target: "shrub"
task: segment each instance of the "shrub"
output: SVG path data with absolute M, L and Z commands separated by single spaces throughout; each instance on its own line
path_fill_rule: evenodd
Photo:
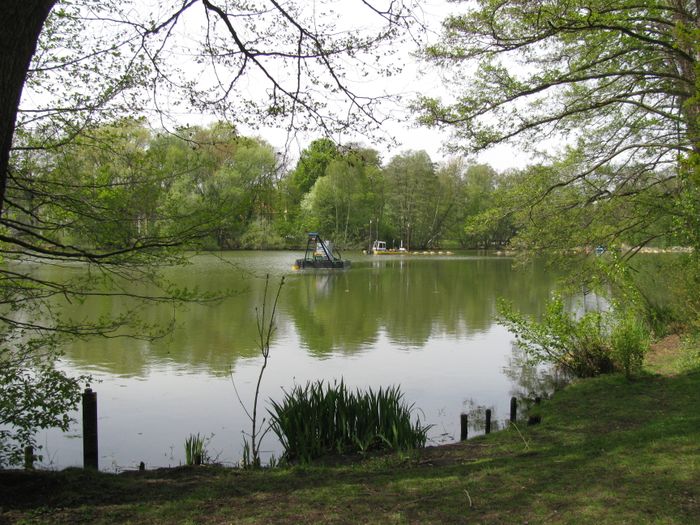
M 548 305 L 541 322 L 534 321 L 515 311 L 509 304 L 502 302 L 499 305 L 500 322 L 516 335 L 516 345 L 523 350 L 531 361 L 538 363 L 552 363 L 574 377 L 590 377 L 615 371 L 623 371 L 628 378 L 641 369 L 644 355 L 649 346 L 649 332 L 645 325 L 632 313 L 628 311 L 618 315 L 614 312 L 589 312 L 577 319 L 571 313 L 566 311 L 564 304 L 560 297 L 555 297 Z
M 554 364 L 567 373 L 577 377 L 590 377 L 613 371 L 613 366 L 603 312 L 588 312 L 577 320 L 567 311 L 561 298 L 556 296 L 548 305 L 541 322 L 529 319 L 513 309 L 511 305 L 504 302 L 499 302 L 499 322 L 508 328 L 516 337 L 516 345 L 523 350 L 532 361 L 538 363 L 548 362 Z
M 627 378 L 630 378 L 641 370 L 645 354 L 650 346 L 649 336 L 649 332 L 645 326 L 632 314 L 628 313 L 618 319 L 612 330 L 610 338 L 612 350 L 612 356 L 618 369 L 623 370 Z
M 381 388 L 377 391 L 349 391 L 343 382 L 331 384 L 318 381 L 314 383 L 307 383 L 305 387 L 295 386 L 280 403 L 271 400 L 271 427 L 282 443 L 286 460 L 305 462 L 326 455 L 351 453 L 382 449 L 403 450 L 418 448 L 425 445 L 429 426 L 421 426 L 420 419 L 414 424 L 411 420 L 413 405 L 408 406 L 403 401 L 403 395 L 398 387 Z

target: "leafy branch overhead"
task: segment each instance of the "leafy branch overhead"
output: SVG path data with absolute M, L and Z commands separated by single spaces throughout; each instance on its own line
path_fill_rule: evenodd
M 639 247 L 660 237 L 651 225 L 660 215 L 668 219 L 662 235 L 675 236 L 676 243 L 698 245 L 697 233 L 700 187 L 695 159 L 700 151 L 700 102 L 697 85 L 698 29 L 698 3 L 684 0 L 618 0 L 529 2 L 494 0 L 482 0 L 476 3 L 456 2 L 460 12 L 444 20 L 442 41 L 423 50 L 423 58 L 439 67 L 448 85 L 464 87 L 451 100 L 425 96 L 414 103 L 424 123 L 453 131 L 453 150 L 473 152 L 512 141 L 552 162 L 556 176 L 517 205 L 520 210 L 561 215 L 588 208 L 587 216 L 612 217 L 594 207 L 625 208 L 629 219 L 600 234 L 598 243 L 614 242 L 625 232 L 635 232 Z
M 457 135 L 473 147 L 482 148 L 521 135 L 540 138 L 550 133 L 563 137 L 581 138 L 583 128 L 601 138 L 618 137 L 611 142 L 597 142 L 606 153 L 597 160 L 613 159 L 633 153 L 667 163 L 667 152 L 693 150 L 693 139 L 687 128 L 695 118 L 695 51 L 690 32 L 697 15 L 690 3 L 661 0 L 640 3 L 616 0 L 612 2 L 522 2 L 484 1 L 464 15 L 448 17 L 444 23 L 444 37 L 441 43 L 425 49 L 424 56 L 452 71 L 444 71 L 452 80 L 467 79 L 469 88 L 451 105 L 432 99 L 424 99 L 424 121 L 431 123 L 457 126 Z M 467 68 L 477 58 L 473 73 Z M 680 127 L 681 137 L 674 133 Z
M 37 96 L 18 123 L 19 127 L 66 118 L 64 108 L 70 108 L 68 123 L 77 128 L 109 113 L 122 115 L 144 110 L 162 114 L 162 121 L 170 126 L 180 112 L 201 112 L 240 124 L 284 126 L 290 133 L 306 129 L 323 130 L 330 135 L 340 131 L 377 129 L 385 117 L 379 106 L 385 95 L 367 91 L 362 85 L 369 79 L 397 73 L 401 66 L 394 58 L 402 42 L 416 38 L 413 31 L 418 24 L 407 2 L 392 2 L 385 11 L 372 2 L 356 1 L 355 14 L 365 14 L 362 27 L 347 21 L 347 6 L 340 10 L 330 2 L 311 3 L 264 0 L 243 3 L 229 0 L 191 0 L 180 2 L 98 2 L 83 0 L 71 4 L 57 3 L 47 20 L 27 81 L 27 88 Z M 89 39 L 75 39 L 77 34 L 88 35 Z

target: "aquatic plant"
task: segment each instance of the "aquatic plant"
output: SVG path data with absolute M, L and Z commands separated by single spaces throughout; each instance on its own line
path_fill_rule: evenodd
M 397 386 L 364 391 L 349 391 L 342 380 L 332 384 L 321 381 L 307 383 L 304 387 L 298 385 L 288 392 L 280 403 L 270 400 L 271 427 L 284 447 L 284 460 L 306 462 L 325 455 L 350 453 L 384 449 L 403 450 L 424 447 L 430 426 L 422 426 L 419 417 L 414 424 L 412 420 L 413 405 L 407 405 L 403 400 L 403 395 Z
M 190 434 L 185 441 L 185 459 L 186 465 L 198 465 L 209 462 L 208 453 L 206 449 L 206 445 L 207 439 L 199 434 Z

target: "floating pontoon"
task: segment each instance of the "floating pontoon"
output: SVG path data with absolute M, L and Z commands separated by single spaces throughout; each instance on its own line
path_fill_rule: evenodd
M 350 261 L 342 259 L 339 252 L 333 250 L 331 243 L 322 239 L 319 234 L 315 232 L 308 233 L 306 248 L 304 258 L 296 260 L 293 269 L 296 270 L 319 269 L 346 269 L 350 267 Z

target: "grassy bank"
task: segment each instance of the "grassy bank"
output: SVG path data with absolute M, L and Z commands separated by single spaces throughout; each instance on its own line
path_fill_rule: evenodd
M 679 354 L 677 341 L 667 340 L 648 361 L 649 374 L 632 383 L 617 375 L 574 383 L 541 406 L 542 424 L 534 427 L 518 426 L 461 444 L 426 449 L 415 454 L 384 456 L 357 462 L 260 471 L 194 467 L 115 475 L 76 471 L 30 473 L 9 471 L 0 473 L 0 523 L 468 523 L 631 523 L 700 523 L 700 367 Z

